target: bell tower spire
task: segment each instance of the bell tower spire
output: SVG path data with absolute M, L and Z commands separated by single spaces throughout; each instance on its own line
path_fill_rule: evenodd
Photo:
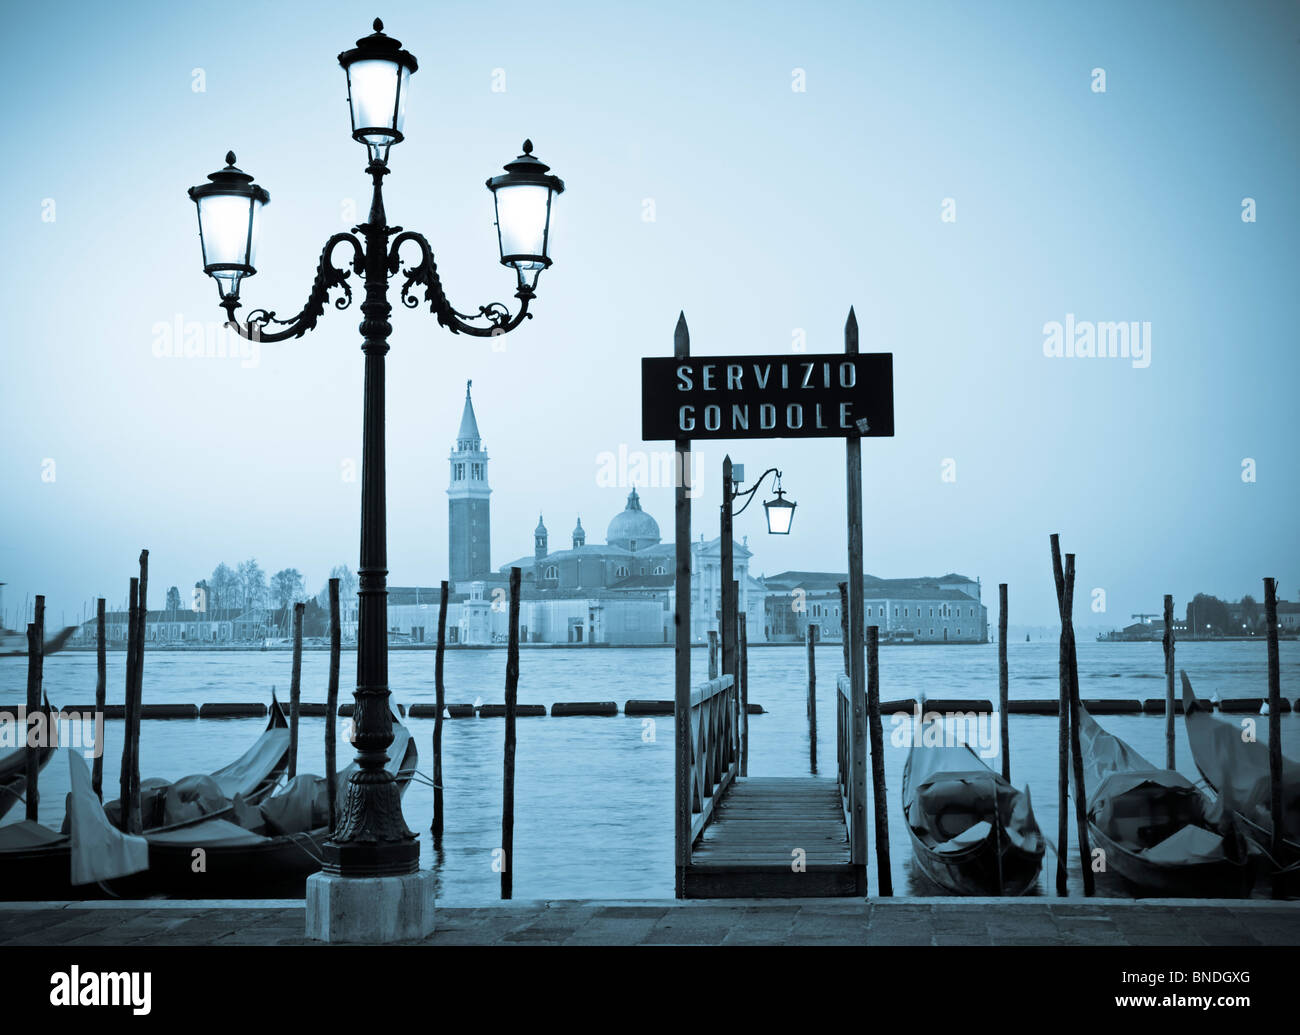
M 488 478 L 488 455 L 483 447 L 471 397 L 472 381 L 467 381 L 463 411 L 453 450 L 449 456 L 450 480 L 447 492 L 449 499 L 449 580 L 456 585 L 490 576 L 490 488 Z

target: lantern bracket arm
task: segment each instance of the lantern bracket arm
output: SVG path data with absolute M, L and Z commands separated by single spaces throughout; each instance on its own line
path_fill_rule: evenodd
M 426 303 L 441 325 L 456 333 L 463 333 L 479 337 L 495 337 L 513 330 L 533 315 L 527 310 L 536 293 L 528 286 L 521 286 L 515 296 L 522 303 L 517 313 L 512 316 L 505 304 L 494 302 L 479 307 L 477 315 L 462 313 L 452 307 L 441 284 L 434 254 L 426 238 L 417 232 L 403 231 L 393 239 L 388 256 L 388 270 L 394 276 L 400 272 L 406 275 L 399 295 L 405 308 L 417 308 Z M 403 265 L 399 254 L 402 244 L 413 242 L 419 250 L 419 260 L 413 265 Z M 422 299 L 412 290 L 420 286 L 424 288 Z M 477 325 L 472 321 L 484 321 L 486 326 Z
M 768 468 L 755 482 L 750 489 L 742 491 L 732 491 L 729 502 L 744 498 L 746 503 L 734 512 L 734 516 L 738 516 L 744 512 L 753 501 L 755 494 L 769 474 L 775 474 L 778 485 L 782 474 L 777 468 Z
M 315 327 L 325 309 L 331 290 L 340 289 L 344 293 L 333 301 L 334 308 L 341 310 L 348 308 L 352 301 L 352 292 L 348 279 L 353 271 L 364 277 L 364 249 L 359 239 L 351 233 L 342 232 L 332 235 L 323 247 L 314 280 L 306 303 L 300 312 L 288 320 L 277 319 L 274 311 L 263 309 L 252 310 L 242 325 L 233 312 L 240 304 L 237 298 L 224 296 L 221 303 L 228 313 L 228 323 L 241 337 L 264 342 L 277 342 L 302 336 Z M 335 265 L 332 258 L 335 248 L 345 242 L 352 247 L 353 258 L 341 268 Z M 277 325 L 284 329 L 270 330 L 270 325 Z

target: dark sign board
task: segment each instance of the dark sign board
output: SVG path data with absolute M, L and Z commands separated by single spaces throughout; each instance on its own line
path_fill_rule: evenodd
M 834 354 L 642 358 L 642 440 L 849 437 L 893 437 L 892 353 Z

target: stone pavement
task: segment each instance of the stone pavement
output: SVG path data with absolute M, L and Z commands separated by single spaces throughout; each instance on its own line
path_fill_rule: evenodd
M 522 901 L 471 907 L 438 907 L 436 932 L 423 944 L 442 945 L 1210 945 L 1300 945 L 1300 904 L 1253 900 L 1141 900 L 901 898 L 867 901 L 849 899 L 658 901 Z M 306 943 L 304 907 L 300 901 L 182 902 L 152 900 L 138 902 L 0 903 L 0 946 L 71 945 L 277 945 Z

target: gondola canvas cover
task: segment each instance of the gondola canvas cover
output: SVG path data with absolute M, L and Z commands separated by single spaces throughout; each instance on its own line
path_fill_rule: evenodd
M 290 734 L 285 728 L 273 728 L 265 731 L 249 750 L 236 761 L 212 773 L 212 777 L 226 797 L 233 799 L 236 794 L 251 795 L 281 763 L 288 751 Z
M 68 750 L 71 790 L 68 796 L 68 814 L 71 843 L 70 858 L 70 880 L 73 885 L 82 885 L 124 876 L 148 869 L 148 846 L 144 838 L 124 834 L 111 825 L 92 787 L 91 776 L 84 760 L 78 752 Z
M 1209 714 L 1208 705 L 1196 700 L 1185 672 L 1183 676 L 1184 705 L 1188 738 L 1197 767 L 1222 799 L 1231 801 L 1234 807 L 1266 828 L 1271 829 L 1271 792 L 1266 721 L 1254 716 L 1253 739 L 1248 739 L 1244 726 Z M 1283 832 L 1289 838 L 1300 838 L 1300 763 L 1284 756 L 1282 769 L 1283 801 Z

